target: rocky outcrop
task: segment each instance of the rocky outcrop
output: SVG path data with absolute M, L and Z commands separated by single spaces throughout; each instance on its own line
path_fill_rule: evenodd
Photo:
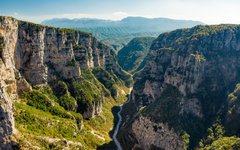
M 98 101 L 93 102 L 93 104 L 86 107 L 83 113 L 83 117 L 88 119 L 94 116 L 98 115 L 102 112 L 102 108 L 103 98 L 102 96 L 101 99 Z
M 11 18 L 7 19 L 0 18 L 0 72 L 0 117 L 1 115 L 0 124 L 0 148 L 6 149 L 10 149 L 11 147 L 11 143 L 10 136 L 15 132 L 13 114 L 13 109 L 12 105 L 13 101 L 17 100 L 18 96 L 17 95 L 17 83 L 15 77 L 16 69 L 15 71 L 14 55 L 14 51 L 16 46 L 17 40 L 17 31 L 18 33 L 17 26 L 18 22 L 15 20 Z
M 133 122 L 132 126 L 131 131 L 132 132 L 128 133 L 131 137 L 133 137 L 131 140 L 135 142 L 132 148 L 133 149 L 153 149 L 155 148 L 160 149 L 175 150 L 179 150 L 183 148 L 183 143 L 181 139 L 178 134 L 175 133 L 173 129 L 169 128 L 168 125 L 162 123 L 158 123 L 152 122 L 150 118 L 142 116 L 140 116 Z M 124 141 L 124 147 L 128 147 L 129 142 L 128 141 Z
M 53 28 L 27 22 L 19 21 L 10 17 L 0 17 L 0 96 L 1 101 L 0 112 L 1 116 L 0 125 L 0 148 L 8 144 L 2 144 L 8 142 L 9 136 L 14 133 L 13 109 L 12 105 L 14 101 L 18 99 L 18 95 L 24 91 L 30 91 L 33 85 L 45 85 L 49 83 L 53 83 L 59 80 L 81 79 L 81 70 L 86 69 L 90 69 L 96 67 L 100 67 L 114 72 L 122 78 L 129 78 L 130 76 L 125 73 L 116 62 L 114 53 L 112 49 L 99 42 L 89 33 L 68 29 Z M 84 117 L 89 118 L 100 113 L 103 99 L 98 99 L 88 108 L 84 108 L 88 111 L 84 112 Z
M 84 69 L 96 67 L 104 67 L 102 68 L 110 67 L 114 65 L 114 68 L 109 69 L 119 69 L 117 65 L 113 64 L 117 62 L 114 61 L 112 49 L 111 49 L 99 42 L 93 37 L 89 33 L 85 33 L 78 31 L 67 29 L 62 29 L 47 27 L 26 22 L 19 21 L 18 30 L 18 39 L 17 46 L 15 54 L 16 68 L 23 74 L 27 81 L 33 84 L 45 84 L 54 80 L 60 77 L 65 79 L 78 78 L 81 73 L 81 69 Z
M 134 114 L 127 120 L 132 122 L 122 128 L 122 133 L 120 136 L 122 142 L 127 141 L 133 144 L 124 144 L 126 149 L 132 148 L 133 149 L 137 146 L 147 150 L 152 143 L 154 148 L 165 149 L 177 149 L 172 146 L 184 142 L 180 137 L 182 132 L 187 132 L 190 136 L 190 148 L 194 148 L 206 131 L 206 129 L 218 115 L 224 112 L 223 108 L 226 106 L 229 91 L 233 91 L 234 87 L 240 80 L 240 58 L 240 35 L 240 27 L 235 25 L 220 25 L 218 26 L 199 26 L 189 29 L 184 29 L 178 30 L 168 33 L 161 34 L 153 43 L 148 54 L 149 59 L 143 71 L 135 75 L 136 80 L 134 86 L 132 103 L 136 110 Z M 167 127 L 174 130 L 164 130 L 151 131 L 152 125 L 161 124 L 166 128 Z M 161 140 L 160 136 L 171 135 L 172 142 Z M 143 118 L 148 119 L 148 122 L 142 122 Z M 179 149 L 184 149 L 180 145 Z M 143 131 L 145 134 L 141 135 Z

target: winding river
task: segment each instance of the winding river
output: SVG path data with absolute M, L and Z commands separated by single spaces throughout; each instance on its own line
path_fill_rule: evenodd
M 118 150 L 122 150 L 121 144 L 120 143 L 117 138 L 117 135 L 119 131 L 119 128 L 121 124 L 122 120 L 122 116 L 121 115 L 122 109 L 125 104 L 129 103 L 129 102 L 131 98 L 131 96 L 132 88 L 130 88 L 128 99 L 126 102 L 120 105 L 120 109 L 118 113 L 117 114 L 119 119 L 114 132 L 113 137 L 113 141 L 114 141 L 116 145 Z

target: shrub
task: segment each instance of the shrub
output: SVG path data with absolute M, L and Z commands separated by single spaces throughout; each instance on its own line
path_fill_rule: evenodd
M 61 106 L 67 110 L 76 111 L 77 107 L 77 104 L 75 99 L 68 93 L 64 94 L 66 95 L 60 97 L 58 101 L 58 102 L 60 105 Z
M 40 109 L 44 111 L 47 111 L 54 115 L 65 118 L 72 118 L 71 114 L 70 114 L 63 108 L 56 103 L 54 103 L 54 101 L 50 99 L 49 98 L 48 96 L 40 91 L 36 90 L 33 90 L 27 93 L 25 92 L 23 95 L 27 102 L 27 105 L 32 106 L 38 109 Z
M 78 105 L 77 112 L 82 113 L 84 113 L 87 108 L 93 107 L 94 102 L 101 100 L 102 100 L 102 95 L 101 88 L 96 86 L 96 85 L 88 81 L 89 80 L 81 79 L 83 80 L 78 80 L 72 81 L 71 88 L 71 93 L 76 100 Z
M 65 96 L 63 95 L 67 94 L 68 91 L 68 87 L 66 83 L 62 81 L 58 81 L 58 82 L 53 84 L 53 86 L 54 94 L 58 97 Z
M 39 91 L 35 90 L 30 91 L 32 92 L 24 93 L 24 97 L 26 98 L 27 102 L 27 104 L 34 107 L 38 109 L 44 110 L 44 111 L 48 110 L 48 108 L 52 106 L 52 101 L 45 95 Z
M 74 45 L 73 48 L 74 50 L 79 49 L 84 49 L 85 47 L 81 45 Z
M 119 85 L 123 85 L 121 80 L 116 77 L 112 72 L 109 72 L 101 68 L 94 68 L 93 71 L 94 74 L 99 81 L 111 92 L 111 96 L 115 97 L 117 94 L 117 84 Z
M 181 136 L 182 139 L 184 144 L 184 150 L 187 150 L 189 145 L 189 139 L 190 137 L 188 133 L 184 132 L 183 132 Z
M 73 118 L 73 116 L 64 109 L 64 108 L 57 105 L 55 105 L 50 107 L 49 107 L 48 111 L 53 115 L 54 115 L 64 118 Z
M 86 80 L 81 80 L 83 81 L 74 81 L 73 83 L 74 97 L 83 104 L 92 104 L 94 100 L 96 100 L 100 98 L 101 93 L 99 89 L 93 84 L 90 82 Z
M 73 59 L 69 61 L 67 61 L 66 66 L 76 66 L 76 61 Z

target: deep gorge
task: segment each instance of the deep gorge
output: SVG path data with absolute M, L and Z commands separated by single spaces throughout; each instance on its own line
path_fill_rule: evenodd
M 0 75 L 1 99 L 1 138 L 0 142 L 3 149 L 22 148 L 32 148 L 33 146 L 41 148 L 56 148 L 58 149 L 66 147 L 73 148 L 84 148 L 91 149 L 102 143 L 110 140 L 108 133 L 113 123 L 112 107 L 119 105 L 126 100 L 125 96 L 128 91 L 127 86 L 131 85 L 131 76 L 120 68 L 115 59 L 115 54 L 112 49 L 98 41 L 89 33 L 68 29 L 48 27 L 28 22 L 20 21 L 10 17 L 0 17 L 0 30 L 1 44 L 0 51 L 1 55 L 0 64 L 1 71 Z M 63 138 L 68 141 L 64 142 Z
M 239 123 L 240 115 L 239 107 L 240 87 L 240 25 L 199 25 L 192 28 L 180 29 L 160 34 L 155 40 L 142 38 L 129 44 L 128 48 L 122 48 L 126 52 L 120 54 L 125 56 L 118 56 L 112 48 L 100 42 L 90 33 L 72 29 L 51 27 L 18 20 L 11 17 L 0 17 L 0 117 L 0 149 L 116 149 L 112 140 L 115 128 L 120 129 L 114 136 L 114 140 L 120 142 L 122 149 L 140 149 L 144 150 L 153 149 L 165 150 L 220 149 L 240 149 L 239 137 L 240 133 Z M 133 77 L 118 64 L 130 65 L 124 60 L 135 57 L 128 71 L 134 72 Z M 135 56 L 139 56 L 144 65 L 142 67 Z M 140 45 L 141 49 L 131 49 L 135 45 Z M 119 106 L 122 114 L 117 114 Z M 132 91 L 127 98 L 127 96 L 132 86 Z M 117 115 L 121 118 L 118 123 Z M 120 57 L 122 63 L 117 62 Z M 148 39 L 151 43 L 145 43 Z M 134 70 L 140 65 L 140 69 Z M 134 52 L 139 50 L 144 52 Z M 145 49 L 150 46 L 149 50 Z

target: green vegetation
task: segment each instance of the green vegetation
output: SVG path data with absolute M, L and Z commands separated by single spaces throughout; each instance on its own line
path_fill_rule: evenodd
M 3 54 L 4 42 L 4 37 L 0 36 L 0 58 L 4 57 L 1 55 L 3 55 L 2 52 Z
M 4 45 L 4 37 L 0 36 L 0 49 L 3 49 Z
M 180 113 L 180 101 L 182 96 L 176 87 L 170 85 L 166 87 L 166 88 L 163 92 L 161 98 L 148 106 L 143 113 L 145 115 L 149 115 L 157 121 L 163 122 L 166 123 L 166 122 L 172 127 L 174 127 L 179 128 L 180 122 L 179 111 Z
M 87 69 L 82 71 L 82 79 L 76 79 L 68 81 L 58 81 L 48 84 L 51 86 L 34 86 L 34 89 L 30 92 L 26 92 L 21 95 L 21 101 L 15 103 L 16 110 L 15 114 L 15 123 L 19 133 L 17 138 L 21 148 L 32 148 L 33 145 L 45 149 L 62 149 L 67 146 L 65 140 L 71 141 L 72 144 L 68 144 L 70 149 L 95 149 L 102 144 L 111 142 L 111 138 L 108 132 L 112 129 L 114 117 L 112 113 L 112 108 L 123 103 L 126 99 L 126 95 L 119 90 L 123 90 L 128 94 L 128 89 L 122 84 L 115 84 L 119 94 L 115 100 L 105 92 L 109 92 L 105 87 L 94 75 L 91 70 Z M 79 112 L 79 110 L 84 111 L 85 104 L 91 105 L 93 101 L 97 101 L 104 98 L 102 109 L 102 113 L 98 116 L 85 120 Z M 119 82 L 122 80 L 116 79 L 113 80 Z M 115 76 L 111 75 L 111 78 L 118 78 Z M 105 74 L 104 70 L 102 70 Z
M 75 50 L 79 49 L 77 50 L 81 49 L 85 49 L 85 47 L 81 45 L 75 45 L 74 44 L 73 49 Z
M 68 28 L 58 28 L 59 30 L 64 32 L 67 33 L 75 33 L 77 30 L 72 29 Z
M 102 40 L 100 41 L 110 46 L 117 52 L 130 42 L 133 39 L 139 37 L 157 37 L 163 31 L 157 32 L 145 32 L 131 33 L 133 32 L 137 29 L 136 28 L 122 27 L 96 27 L 92 28 L 75 28 L 81 30 L 93 33 L 93 34 L 96 38 Z
M 111 96 L 115 98 L 116 97 L 118 92 L 117 92 L 118 90 L 117 85 L 122 86 L 124 85 L 123 81 L 116 77 L 116 76 L 113 72 L 109 72 L 101 68 L 94 68 L 93 71 L 93 73 L 100 82 L 110 91 L 111 95 Z
M 176 87 L 169 85 L 167 85 L 160 98 L 145 107 L 142 111 L 142 115 L 146 116 L 150 116 L 156 122 L 160 122 L 167 123 L 169 127 L 173 129 L 178 133 L 182 133 L 182 138 L 184 141 L 184 147 L 190 149 L 194 147 L 199 141 L 202 137 L 205 130 L 205 122 L 203 121 L 199 118 L 191 114 L 185 114 L 187 113 L 181 114 L 181 109 L 180 105 L 182 97 L 182 95 L 181 94 Z
M 225 128 L 228 135 L 240 135 L 240 125 L 239 127 L 240 121 L 239 119 L 240 115 L 239 109 L 240 105 L 240 84 L 237 84 L 233 92 L 228 95 L 228 103 L 227 114 L 225 124 Z
M 60 31 L 62 31 L 66 33 L 79 33 L 84 34 L 88 36 L 92 36 L 92 33 L 90 33 L 85 31 L 81 31 L 76 29 L 64 28 L 56 28 Z
M 60 97 L 58 102 L 60 106 L 61 106 L 67 110 L 72 111 L 76 111 L 78 106 L 76 102 L 75 98 L 74 98 L 68 93 L 66 93 L 66 94 Z
M 239 95 L 240 91 L 240 84 L 237 84 L 233 92 L 229 94 L 228 99 L 230 104 L 232 104 L 238 100 L 239 98 L 240 93 Z
M 27 105 L 32 106 L 38 109 L 49 112 L 53 115 L 54 115 L 65 118 L 72 118 L 72 115 L 67 112 L 63 107 L 59 106 L 59 104 L 55 102 L 51 99 L 47 95 L 40 91 L 36 90 L 32 90 L 31 92 L 25 93 L 24 92 L 23 97 L 26 101 Z
M 230 137 L 224 136 L 225 132 L 224 128 L 218 120 L 217 122 L 213 124 L 210 128 L 208 128 L 207 132 L 208 134 L 206 138 L 200 141 L 199 146 L 202 149 L 207 150 L 211 150 L 215 149 L 220 150 L 239 150 L 240 148 L 240 138 L 234 136 Z
M 100 89 L 105 96 L 110 96 L 110 93 L 108 89 L 107 91 L 107 88 L 97 79 L 95 75 L 94 75 L 92 70 L 88 69 L 84 69 L 83 71 L 82 69 L 82 74 L 81 74 L 84 79 L 90 82 L 94 85 L 99 89 Z M 95 69 L 94 67 L 93 71 L 94 69 Z
M 40 110 L 30 106 L 20 103 L 15 103 L 16 109 L 17 109 L 15 121 L 16 121 L 16 127 L 22 129 L 22 130 L 26 129 L 28 131 L 27 132 L 35 134 L 46 135 L 50 137 L 54 137 L 54 136 L 58 137 L 73 138 L 74 132 L 76 132 L 80 130 L 81 125 L 77 126 L 76 121 L 75 119 L 70 119 L 59 117 L 45 111 Z M 82 120 L 82 118 L 79 114 L 75 114 L 76 117 L 77 115 L 79 119 Z M 64 121 L 64 124 L 60 123 Z
M 69 33 L 80 33 L 88 36 L 92 36 L 92 33 L 87 32 L 85 31 L 81 31 L 76 29 L 64 28 L 58 28 L 50 26 L 45 26 L 41 24 L 31 23 L 33 22 L 20 21 L 19 19 L 18 23 L 19 21 L 19 25 L 27 26 L 26 25 L 30 28 L 28 29 L 31 29 L 33 31 L 39 31 L 43 29 L 44 28 L 49 28 L 58 30 L 68 34 Z
M 102 99 L 101 94 L 101 89 L 98 89 L 98 87 L 92 83 L 86 80 L 81 80 L 83 81 L 74 81 L 73 84 L 73 89 L 74 97 L 75 97 L 77 101 L 80 106 L 82 105 L 83 108 L 87 108 L 87 106 L 92 106 L 94 101 L 100 101 Z
M 119 51 L 117 57 L 119 65 L 124 69 L 131 72 L 135 72 L 141 69 L 142 67 L 139 68 L 140 64 L 143 66 L 145 65 L 143 64 L 141 64 L 146 56 L 150 47 L 152 43 L 155 38 L 153 37 L 142 37 L 140 38 L 135 38 L 130 41 L 126 46 Z M 145 60 L 144 62 L 146 62 Z
M 32 22 L 18 21 L 19 26 L 23 26 L 28 27 L 29 31 L 33 31 L 36 32 L 41 31 L 46 27 L 44 25 L 33 23 Z
M 193 56 L 197 62 L 202 62 L 206 61 L 205 57 L 197 52 L 196 54 L 191 54 L 191 56 Z
M 71 59 L 73 60 L 67 61 L 66 66 L 76 66 L 77 63 L 75 59 Z
M 189 145 L 189 138 L 190 138 L 189 134 L 188 134 L 185 132 L 183 132 L 181 136 L 182 139 L 184 144 L 184 150 L 187 150 Z
M 240 148 L 240 138 L 238 138 L 233 136 L 231 137 L 222 137 L 212 143 L 212 144 L 202 148 L 200 149 L 204 150 L 239 150 Z
M 219 121 L 218 121 L 214 123 L 211 127 L 207 129 L 207 136 L 204 140 L 203 138 L 199 143 L 199 146 L 203 148 L 204 146 L 211 145 L 212 143 L 220 138 L 222 138 L 224 134 L 225 133 L 224 128 Z

